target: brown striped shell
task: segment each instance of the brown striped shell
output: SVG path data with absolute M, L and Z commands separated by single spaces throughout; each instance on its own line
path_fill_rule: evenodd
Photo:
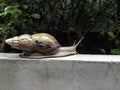
M 32 53 L 36 52 L 35 53 L 39 52 L 37 53 L 45 54 L 47 55 L 56 53 L 59 49 L 61 47 L 57 40 L 51 35 L 46 33 L 37 33 L 39 34 L 28 35 L 30 34 L 25 34 L 11 38 L 5 40 L 5 42 L 14 48 L 21 50 L 25 51 L 24 52 Z

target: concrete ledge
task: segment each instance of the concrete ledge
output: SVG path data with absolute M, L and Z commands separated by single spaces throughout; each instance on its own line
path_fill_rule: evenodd
M 19 58 L 19 56 L 18 54 L 0 53 L 0 90 L 120 90 L 120 56 L 118 55 L 75 55 L 66 57 L 56 58 L 39 59 L 35 59 Z

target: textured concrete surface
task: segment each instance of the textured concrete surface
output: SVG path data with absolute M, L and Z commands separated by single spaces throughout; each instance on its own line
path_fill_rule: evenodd
M 18 54 L 8 54 L 1 53 L 0 56 L 0 90 L 120 90 L 120 56 L 114 55 L 113 56 L 109 55 L 76 55 L 60 58 L 37 59 L 29 59 L 19 58 Z

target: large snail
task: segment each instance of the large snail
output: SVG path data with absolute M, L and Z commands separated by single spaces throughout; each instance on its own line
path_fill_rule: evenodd
M 18 36 L 16 36 L 12 38 L 7 39 L 4 41 L 12 47 L 20 50 L 23 50 L 23 53 L 19 55 L 22 57 L 31 58 L 41 58 L 56 57 L 60 57 L 64 56 L 73 55 L 77 53 L 76 50 L 76 48 L 80 42 L 81 42 L 84 37 L 81 38 L 78 42 L 78 43 L 72 45 L 74 46 L 70 46 L 62 47 L 58 42 L 52 35 L 45 33 L 37 33 L 39 34 L 28 35 L 30 34 L 25 34 Z

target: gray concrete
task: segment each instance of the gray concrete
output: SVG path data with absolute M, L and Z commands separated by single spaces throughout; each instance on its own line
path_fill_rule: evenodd
M 120 56 L 114 55 L 113 56 L 109 55 L 75 55 L 66 57 L 58 58 L 38 59 L 27 59 L 19 58 L 18 54 L 8 54 L 1 53 L 0 56 L 0 90 L 120 90 Z

